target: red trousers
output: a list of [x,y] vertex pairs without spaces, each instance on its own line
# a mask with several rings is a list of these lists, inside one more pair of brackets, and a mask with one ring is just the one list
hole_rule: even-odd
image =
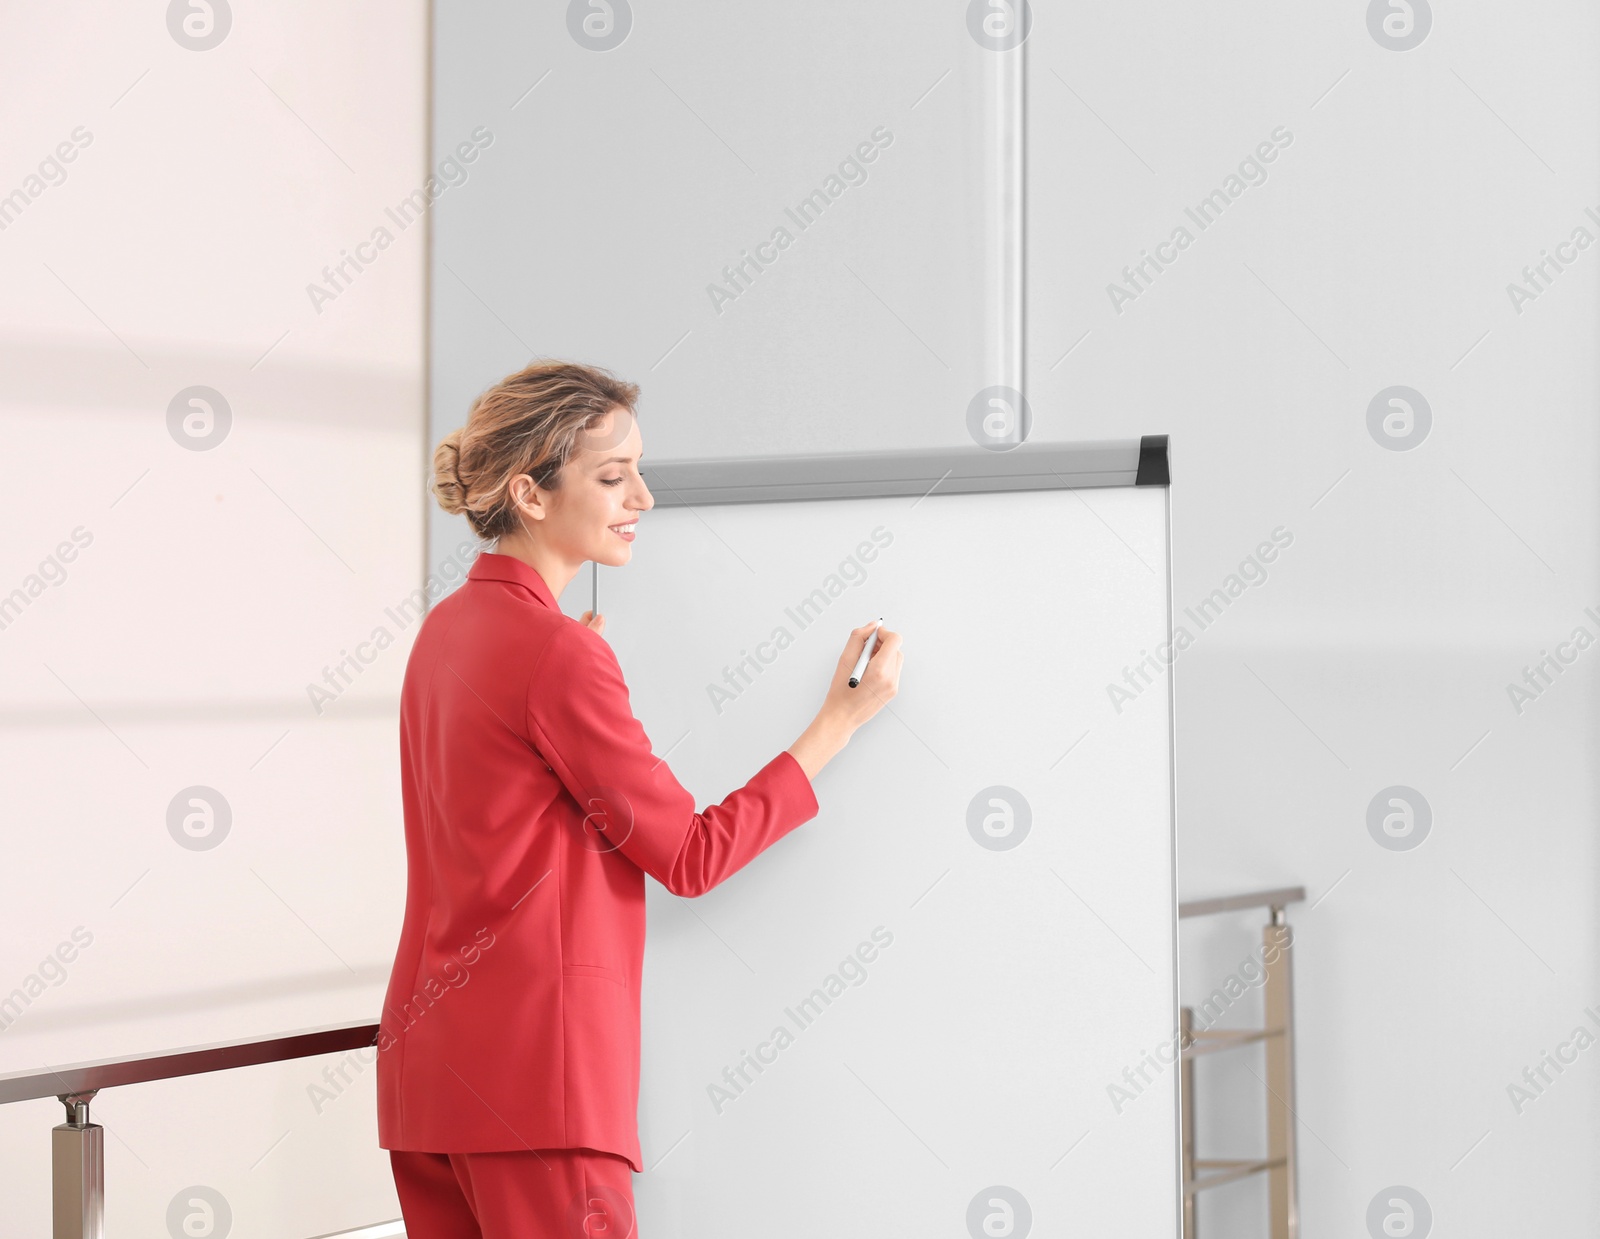
[[637,1239],[633,1202],[631,1166],[622,1156],[583,1148],[445,1154],[390,1150],[390,1157],[408,1239]]

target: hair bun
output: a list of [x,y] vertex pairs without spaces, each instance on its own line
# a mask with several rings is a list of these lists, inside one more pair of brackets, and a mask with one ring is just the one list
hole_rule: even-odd
[[458,428],[445,436],[436,448],[433,455],[434,476],[430,488],[442,509],[451,514],[458,514],[466,510],[466,495],[467,489],[460,476],[460,445],[462,430]]

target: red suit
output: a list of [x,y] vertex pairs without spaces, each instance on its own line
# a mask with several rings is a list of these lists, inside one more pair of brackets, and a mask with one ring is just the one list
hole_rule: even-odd
[[640,1049],[640,987],[645,935],[645,873],[679,896],[695,897],[720,883],[819,810],[809,779],[792,755],[782,751],[721,803],[700,814],[633,716],[620,666],[605,639],[562,612],[538,572],[515,557],[483,552],[460,588],[429,611],[410,653],[402,691],[400,731],[408,884],[404,923],[380,1022],[377,1074],[379,1143],[388,1150],[453,1154],[582,1149],[615,1155],[642,1172],[637,1120]]

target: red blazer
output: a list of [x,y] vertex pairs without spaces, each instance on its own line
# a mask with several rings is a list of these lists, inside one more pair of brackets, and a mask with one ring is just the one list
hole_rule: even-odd
[[743,787],[703,813],[660,758],[633,713],[619,663],[605,639],[562,612],[538,572],[515,557],[480,553],[463,585],[428,612],[409,656],[399,712],[408,884],[404,923],[380,1022],[377,1068],[379,1144],[386,1149],[445,1152],[585,1147],[620,1154],[642,1172],[636,1117],[640,1066],[640,986],[645,937],[645,873],[679,896],[694,897],[716,886],[819,811],[810,781],[792,755],[781,751]]

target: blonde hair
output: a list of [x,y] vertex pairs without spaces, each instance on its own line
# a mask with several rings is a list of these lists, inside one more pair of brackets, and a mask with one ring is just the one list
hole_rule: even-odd
[[518,520],[509,489],[512,478],[527,473],[541,489],[559,490],[559,475],[572,456],[584,431],[619,406],[634,415],[639,386],[616,378],[608,371],[571,362],[542,360],[508,376],[479,395],[471,407],[465,424],[444,437],[434,451],[431,491],[445,512],[465,514],[477,537],[488,542],[516,529]]

